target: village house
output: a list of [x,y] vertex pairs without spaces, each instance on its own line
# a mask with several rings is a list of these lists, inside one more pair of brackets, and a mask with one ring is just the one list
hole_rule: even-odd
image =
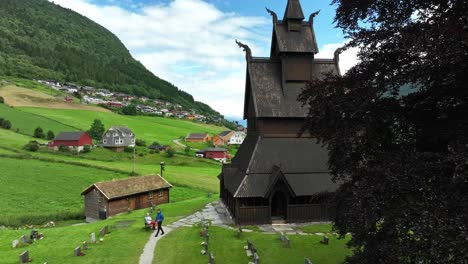
[[125,126],[113,126],[107,130],[104,134],[102,141],[102,145],[103,147],[112,149],[117,152],[123,151],[125,147],[135,147],[135,136],[129,128]]
[[79,152],[82,151],[85,145],[89,145],[92,146],[93,144],[92,139],[87,132],[79,131],[75,132],[62,132],[57,135],[52,141],[48,143],[48,147],[57,151],[62,144],[70,149],[71,149],[75,150]]
[[97,220],[101,220],[114,215],[131,210],[143,209],[170,202],[169,190],[173,186],[159,175],[150,175],[152,176],[132,177],[126,179],[96,183],[90,186],[81,193],[84,198],[86,222],[91,222]]
[[233,135],[231,136],[227,142],[228,145],[238,145],[242,144],[246,136],[246,133],[242,131],[235,131]]
[[192,134],[188,134],[185,138],[185,141],[190,142],[206,142],[211,140],[211,136],[207,133],[190,133]]
[[244,107],[244,119],[247,119],[247,136],[230,164],[223,164],[220,180],[220,196],[238,225],[293,222],[330,221],[331,212],[327,205],[327,200],[338,187],[332,180],[327,164],[328,156],[326,148],[319,144],[314,136],[308,133],[300,133],[306,121],[308,108],[296,100],[307,82],[329,73],[339,75],[338,52],[333,59],[319,59],[313,58],[318,51],[313,25],[313,18],[318,13],[313,13],[306,23],[299,0],[289,0],[282,20],[278,20],[277,15],[268,9],[273,18],[273,28],[270,58],[252,57],[250,47],[237,41],[246,53],[247,68]]
[[200,157],[200,155],[204,155],[201,157],[205,158],[212,159],[223,162],[224,162],[231,157],[230,156],[227,149],[221,148],[206,148],[204,149],[196,152],[196,157]]
[[107,106],[117,108],[121,108],[123,107],[123,103],[118,101],[108,101],[107,104]]
[[232,131],[228,130],[229,131],[223,131],[220,133],[216,135],[214,135],[212,141],[214,146],[222,145],[226,145],[230,139],[235,133],[236,132]]

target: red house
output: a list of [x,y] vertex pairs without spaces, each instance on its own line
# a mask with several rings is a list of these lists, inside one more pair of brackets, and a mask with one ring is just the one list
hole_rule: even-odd
[[229,158],[230,158],[230,156],[227,149],[222,148],[207,148],[201,151],[204,152],[204,158],[208,158],[224,162],[225,161]]
[[78,132],[62,132],[57,136],[55,137],[53,141],[49,142],[48,146],[49,148],[53,148],[54,150],[58,150],[59,146],[63,145],[68,147],[71,149],[75,149],[79,151],[83,150],[84,145],[91,145],[93,144],[92,139],[88,134],[89,133],[80,131]]
[[107,105],[110,107],[120,108],[124,106],[123,105],[121,102],[111,101],[112,102],[108,102]]

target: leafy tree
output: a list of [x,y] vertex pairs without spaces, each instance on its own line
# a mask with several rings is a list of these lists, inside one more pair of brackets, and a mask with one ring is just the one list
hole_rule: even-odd
[[173,157],[175,155],[176,151],[174,149],[170,148],[170,149],[166,151],[166,155],[169,157]]
[[87,153],[91,152],[91,146],[89,145],[84,145],[83,148],[82,153]]
[[55,133],[54,135],[53,131],[49,130],[47,133],[47,139],[50,140],[54,139],[55,137]]
[[101,140],[103,135],[105,131],[104,126],[101,121],[102,120],[96,119],[94,119],[93,124],[92,124],[90,129],[87,131],[91,138],[98,141]]
[[28,151],[35,152],[39,149],[39,144],[36,142],[32,141],[30,142],[24,146],[24,149]]
[[70,148],[63,144],[61,144],[58,149],[60,152],[70,152]]
[[130,115],[133,116],[137,114],[137,112],[136,105],[132,104],[125,106],[122,108],[122,113],[126,115]]
[[468,161],[468,90],[466,86],[468,82],[468,2],[459,0],[450,1],[418,0],[384,1],[355,1],[333,0],[337,7],[336,22],[350,40],[344,48],[360,48],[359,63],[342,76],[327,75],[324,79],[311,81],[299,99],[310,108],[306,129],[314,135],[318,135],[329,151],[329,167],[335,180],[342,183],[337,191],[333,203],[336,214],[333,219],[335,226],[342,237],[348,232],[352,233],[350,245],[354,254],[346,259],[346,263],[461,263],[468,259],[468,213]]
[[137,147],[138,146],[146,146],[146,142],[142,139],[136,139],[135,143]]
[[34,130],[34,134],[33,134],[35,138],[45,138],[45,135],[43,129],[39,126]]
[[12,126],[11,122],[8,120],[3,120],[3,122],[1,122],[1,127],[5,129],[10,129]]
[[184,150],[185,155],[187,155],[187,157],[190,153],[191,147],[190,146],[186,146]]

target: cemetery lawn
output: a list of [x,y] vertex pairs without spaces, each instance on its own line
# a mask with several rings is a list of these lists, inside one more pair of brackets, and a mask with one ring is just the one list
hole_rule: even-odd
[[[83,224],[72,226],[49,228],[38,228],[39,232],[43,233],[45,238],[30,245],[23,245],[17,249],[12,249],[11,244],[13,240],[19,239],[21,235],[29,235],[30,229],[18,230],[0,230],[0,263],[11,264],[18,263],[18,257],[21,252],[27,250],[34,263],[43,263],[47,261],[49,263],[88,263],[117,264],[138,263],[139,256],[143,252],[143,248],[149,238],[151,231],[143,228],[143,223],[144,215],[148,211],[144,209],[121,214],[105,220],[89,224]],[[194,212],[201,209],[215,198],[207,198],[206,196],[193,199],[161,205],[160,206],[165,215],[165,220],[164,224],[168,224]],[[101,228],[109,224],[111,234],[105,235],[103,243],[93,244],[89,244],[90,233],[95,232],[97,237]],[[73,256],[73,249],[78,246],[82,245],[83,241],[88,241],[89,250],[83,252],[87,255],[80,257]]]
[[[241,240],[235,237],[236,231],[218,227],[211,226],[209,229],[210,239],[210,251],[213,253],[216,263],[236,264],[241,263],[248,263],[250,259],[247,257],[243,248],[248,238],[257,248],[261,263],[304,263],[304,258],[308,258],[314,263],[324,263],[329,264],[338,263],[342,263],[346,257],[352,253],[350,249],[346,248],[346,242],[350,239],[338,239],[334,236],[330,236],[329,246],[318,243],[323,237],[315,235],[287,235],[291,242],[291,247],[287,248],[283,247],[278,238],[278,234],[266,234],[258,232],[243,233]],[[200,253],[202,247],[200,244],[204,239],[198,235],[201,228],[193,227],[181,227],[166,236],[158,242],[153,263],[161,264],[184,263],[204,264],[208,262],[208,257]]]

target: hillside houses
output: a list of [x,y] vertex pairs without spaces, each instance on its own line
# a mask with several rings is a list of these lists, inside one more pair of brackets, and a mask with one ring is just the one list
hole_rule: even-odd
[[104,134],[102,141],[102,146],[113,150],[117,152],[123,151],[125,147],[134,147],[136,138],[134,133],[126,126],[113,126],[107,130]]
[[89,145],[90,146],[93,144],[92,139],[87,132],[79,131],[75,132],[62,132],[55,137],[52,141],[48,143],[48,148],[58,151],[60,146],[64,146],[67,147],[72,150],[76,150],[78,152],[82,151],[85,145]]

